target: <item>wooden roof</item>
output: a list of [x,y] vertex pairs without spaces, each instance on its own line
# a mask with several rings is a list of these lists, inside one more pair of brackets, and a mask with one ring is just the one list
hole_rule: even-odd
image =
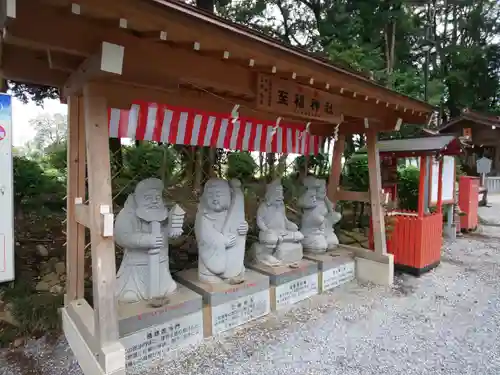
[[457,128],[470,127],[472,123],[472,125],[477,125],[491,127],[500,128],[500,116],[496,116],[491,114],[486,114],[473,111],[468,109],[464,109],[461,115],[451,119],[451,120],[444,124],[439,128],[439,133],[445,133],[454,132]]
[[[425,103],[386,89],[367,78],[331,64],[326,60],[300,49],[288,46],[257,32],[207,13],[178,1],[148,0],[16,0],[15,12],[8,8],[13,2],[2,1],[3,25],[5,29],[1,51],[1,66],[4,78],[62,88],[63,95],[78,95],[84,83],[90,81],[106,82],[104,90],[111,106],[126,109],[132,101],[140,99],[208,110],[229,112],[236,104],[240,105],[241,115],[271,119],[281,116],[294,121],[311,122],[311,132],[326,135],[332,134],[335,125],[342,120],[341,133],[363,133],[367,127],[390,131],[402,122],[425,124],[433,108]],[[292,106],[280,107],[275,103],[277,87],[289,94],[300,92],[328,107],[329,111],[319,114],[318,109],[291,110]],[[122,69],[114,74],[103,68],[102,58],[108,45],[121,47],[112,53],[123,54]]]
[[460,143],[455,136],[442,136],[433,136],[418,138],[399,139],[387,140],[377,142],[377,146],[381,154],[391,154],[397,156],[410,153],[416,155],[439,153],[452,155],[459,154],[461,151]]

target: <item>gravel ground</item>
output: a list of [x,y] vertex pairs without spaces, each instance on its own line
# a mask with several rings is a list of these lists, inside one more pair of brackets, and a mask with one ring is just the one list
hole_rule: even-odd
[[[260,374],[325,374],[362,375],[377,374],[500,374],[500,290],[500,227],[481,227],[478,232],[445,244],[442,263],[437,269],[419,278],[398,274],[394,287],[389,288],[353,282],[297,305],[290,311],[269,316],[217,338],[208,340],[197,348],[181,352],[176,360],[161,368],[148,371],[148,375],[177,374],[229,375]],[[0,353],[0,375],[34,374],[39,375],[81,375],[80,370],[65,342],[62,338],[58,343],[47,343],[42,340],[31,342],[22,350]]]

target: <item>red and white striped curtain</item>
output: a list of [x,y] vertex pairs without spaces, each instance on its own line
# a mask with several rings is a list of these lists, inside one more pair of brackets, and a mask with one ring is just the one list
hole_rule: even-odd
[[232,150],[306,154],[318,154],[322,145],[322,137],[309,134],[305,125],[285,124],[281,123],[274,131],[276,124],[268,121],[262,121],[252,118],[240,118],[233,122],[230,114],[212,113],[189,108],[183,108],[154,103],[139,103],[132,105],[131,110],[109,109],[109,133],[111,138],[129,138],[137,140],[144,140],[175,144],[199,146],[207,146]]

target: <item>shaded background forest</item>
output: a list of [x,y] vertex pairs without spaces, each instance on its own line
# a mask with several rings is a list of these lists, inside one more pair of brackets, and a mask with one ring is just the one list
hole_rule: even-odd
[[[429,127],[436,127],[467,108],[478,111],[500,114],[500,3],[496,0],[437,0],[431,1],[363,0],[198,0],[192,4],[206,11],[260,31],[285,43],[301,47],[330,59],[333,63],[358,72],[389,88],[436,105],[438,115]],[[17,281],[3,290],[3,299],[8,303],[16,324],[14,329],[4,329],[0,320],[0,343],[9,341],[12,337],[55,329],[59,320],[55,311],[61,302],[64,282],[64,220],[66,165],[66,116],[44,115],[32,120],[33,140],[15,151],[15,181]],[[165,180],[169,197],[177,202],[181,191],[184,206],[195,205],[201,186],[213,171],[220,176],[241,178],[247,186],[247,200],[255,202],[262,193],[263,182],[274,176],[283,176],[289,200],[294,197],[298,180],[308,172],[327,177],[329,170],[329,158],[326,153],[310,158],[299,157],[292,160],[288,155],[235,153],[196,147],[158,145],[137,142],[123,147],[118,140],[109,140],[112,158],[114,196],[117,208],[139,179],[155,175]],[[343,183],[352,189],[367,190],[367,161],[363,155],[364,137],[354,136],[346,141],[345,163],[352,166],[344,173]],[[32,100],[41,104],[45,98],[58,99],[59,89],[11,82],[7,82],[12,94],[24,102]],[[409,209],[413,204],[418,175],[414,170],[401,168],[400,195],[405,196]],[[366,226],[366,212],[362,206],[352,208],[358,215],[343,219],[343,225],[351,228]],[[421,128],[407,124],[398,132],[380,135],[384,137],[407,137],[420,134]],[[46,314],[51,308],[55,314]]]

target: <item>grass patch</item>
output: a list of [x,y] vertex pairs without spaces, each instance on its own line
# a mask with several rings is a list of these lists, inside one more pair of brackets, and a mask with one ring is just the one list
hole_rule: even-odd
[[0,345],[5,346],[18,337],[39,337],[46,334],[51,335],[60,333],[61,329],[61,321],[58,309],[63,305],[63,296],[37,292],[30,283],[22,279],[20,279],[2,288],[2,300],[10,306],[10,312],[18,325],[14,326],[4,322],[0,327]]

